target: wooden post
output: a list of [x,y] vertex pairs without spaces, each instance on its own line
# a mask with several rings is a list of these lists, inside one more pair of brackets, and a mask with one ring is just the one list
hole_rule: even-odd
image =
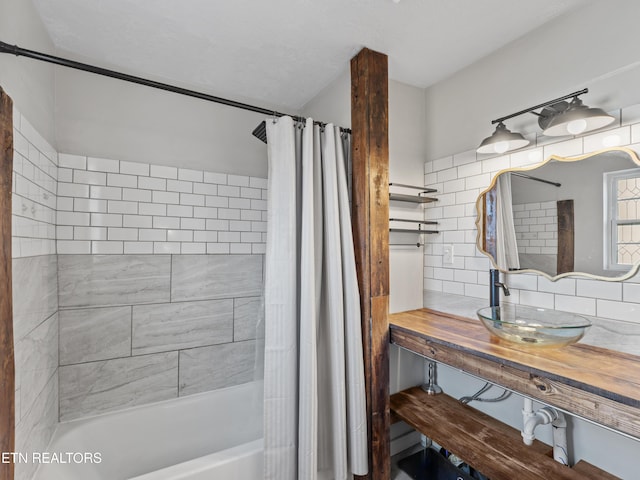
[[351,100],[353,179],[353,226],[356,261],[361,300],[369,440],[370,468],[368,478],[372,480],[388,480],[390,476],[390,414],[389,391],[389,330],[388,319],[389,297],[389,199],[388,104],[388,77],[387,56],[364,48],[351,60]]
[[[13,153],[13,111],[11,98],[0,88],[0,452],[14,452],[15,381],[13,335],[12,294],[12,259],[11,246],[12,242],[11,233],[12,210],[11,201]],[[0,480],[14,480],[14,462],[4,463],[0,462]]]
[[565,200],[557,201],[557,218],[558,236],[557,259],[557,268],[556,275],[574,271],[574,238],[575,234],[574,219],[574,200]]

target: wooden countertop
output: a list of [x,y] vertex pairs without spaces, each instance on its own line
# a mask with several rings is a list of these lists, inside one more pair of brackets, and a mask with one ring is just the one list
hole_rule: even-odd
[[479,321],[427,309],[420,309],[389,315],[391,342],[432,359],[452,366],[507,388],[625,433],[640,439],[640,357],[579,343],[559,348],[521,346],[491,336]]

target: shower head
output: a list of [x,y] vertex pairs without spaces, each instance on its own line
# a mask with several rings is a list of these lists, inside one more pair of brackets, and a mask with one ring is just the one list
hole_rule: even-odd
[[253,137],[254,136],[266,144],[267,142],[266,125],[266,121],[262,121],[252,132]]

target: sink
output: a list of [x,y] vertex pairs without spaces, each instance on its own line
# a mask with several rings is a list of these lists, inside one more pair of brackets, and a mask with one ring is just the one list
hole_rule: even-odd
[[567,312],[517,305],[503,305],[498,307],[485,307],[477,311],[477,315],[487,329],[494,335],[505,340],[522,345],[545,347],[557,347],[571,344],[576,342],[582,338],[587,328],[591,326],[591,322],[582,316]]

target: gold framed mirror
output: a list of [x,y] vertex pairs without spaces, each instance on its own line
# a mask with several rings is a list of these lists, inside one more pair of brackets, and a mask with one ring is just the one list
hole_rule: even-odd
[[572,157],[551,156],[540,163],[531,166],[501,170],[493,178],[489,187],[480,194],[476,204],[477,248],[489,257],[494,267],[504,272],[517,273],[531,272],[541,274],[553,281],[568,276],[581,276],[610,281],[621,281],[635,275],[640,267],[640,159],[634,150],[626,148],[610,148],[585,155]]

